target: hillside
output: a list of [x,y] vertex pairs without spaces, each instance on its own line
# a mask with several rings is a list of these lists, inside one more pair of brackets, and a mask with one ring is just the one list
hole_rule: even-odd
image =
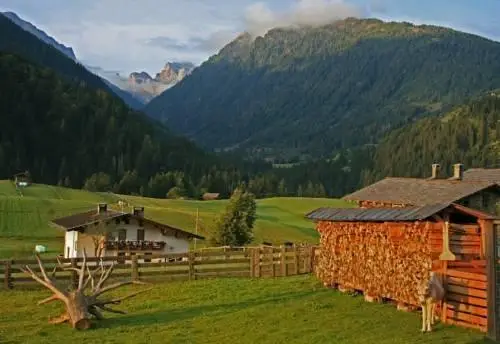
[[186,139],[173,136],[167,129],[140,113],[132,110],[117,98],[104,91],[87,87],[82,83],[71,83],[61,79],[57,74],[49,69],[39,67],[19,57],[0,52],[0,121],[0,178],[5,179],[20,171],[29,170],[35,182],[103,190],[114,189],[123,193],[138,193],[148,187],[149,179],[155,176],[159,177],[150,185],[149,192],[157,192],[166,188],[162,196],[174,186],[189,188],[192,183],[198,182],[205,172],[218,167],[218,160],[213,156],[207,154]]
[[[0,258],[30,256],[36,244],[47,245],[50,255],[59,254],[63,245],[63,232],[49,226],[49,221],[54,218],[92,209],[99,202],[106,202],[111,206],[117,208],[118,200],[125,201],[130,206],[144,206],[146,217],[194,232],[195,228],[196,209],[199,209],[199,233],[206,236],[214,218],[223,209],[228,201],[198,201],[155,199],[105,193],[96,193],[80,190],[36,184],[23,190],[22,198],[11,181],[0,181]],[[318,237],[312,222],[304,218],[305,213],[322,206],[349,206],[344,202],[332,199],[284,198],[272,198],[257,201],[257,218],[255,230],[256,242],[268,241],[279,244],[285,241],[316,242]],[[205,246],[205,242],[198,242],[198,247]]]
[[150,102],[145,111],[152,116],[165,122],[172,130],[186,135],[206,147],[217,149],[237,149],[246,151],[249,156],[280,158],[329,156],[336,149],[353,147],[376,142],[386,133],[424,116],[442,112],[466,98],[500,86],[500,44],[480,37],[434,26],[417,26],[407,23],[386,23],[375,19],[361,20],[351,18],[318,28],[272,29],[265,36],[254,39],[247,34],[241,35],[204,63],[178,84]]
[[500,167],[500,92],[488,92],[487,94],[474,98],[439,117],[422,119],[410,125],[395,131],[382,140],[375,152],[372,171],[367,174],[367,181],[372,181],[380,179],[386,176],[429,176],[431,164],[439,162],[447,175],[452,175],[452,164],[457,163],[463,163],[465,168],[480,167]]
[[71,56],[75,56],[71,49],[60,44],[35,27],[30,23],[24,21],[14,14],[10,13],[4,14],[0,13],[0,48],[0,52],[6,52],[16,54],[25,58],[30,61],[45,67],[51,68],[69,81],[83,82],[90,87],[103,90],[119,97],[131,107],[135,109],[140,109],[144,105],[132,97],[133,96],[100,78],[100,77],[92,73]]

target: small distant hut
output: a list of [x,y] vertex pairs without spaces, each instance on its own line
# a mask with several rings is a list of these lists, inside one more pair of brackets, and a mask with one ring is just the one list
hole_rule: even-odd
[[21,188],[29,186],[32,184],[30,173],[27,171],[24,172],[18,173],[14,175],[14,180],[16,187]]
[[219,198],[220,194],[218,193],[207,193],[209,192],[202,194],[202,199],[205,200],[217,200]]

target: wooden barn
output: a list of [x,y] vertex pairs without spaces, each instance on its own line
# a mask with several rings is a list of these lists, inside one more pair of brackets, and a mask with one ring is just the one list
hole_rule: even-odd
[[[416,300],[416,286],[431,270],[442,272],[443,280],[447,293],[441,317],[444,322],[490,331],[492,324],[499,320],[495,328],[500,339],[500,267],[498,263],[497,243],[500,248],[500,221],[494,219],[500,215],[500,170],[484,169],[472,169],[464,171],[462,164],[454,164],[453,175],[447,177],[441,173],[439,164],[432,164],[430,178],[399,178],[389,177],[347,195],[343,199],[355,202],[359,208],[349,209],[320,208],[306,215],[317,223],[317,228],[321,235],[321,251],[316,273],[326,285],[362,291],[368,300],[389,299],[396,301],[401,308],[418,307]],[[491,291],[496,289],[495,280],[499,280],[498,293]],[[497,293],[499,298],[496,304]]]
[[487,322],[487,309],[486,246],[487,234],[493,230],[495,216],[453,203],[440,203],[428,205],[391,208],[320,208],[306,215],[317,223],[317,229],[321,235],[320,250],[315,272],[325,285],[343,290],[354,290],[363,292],[367,300],[392,300],[405,309],[418,307],[417,294],[417,286],[432,270],[444,273],[444,284],[448,292],[441,315],[443,322],[476,328],[486,332]]

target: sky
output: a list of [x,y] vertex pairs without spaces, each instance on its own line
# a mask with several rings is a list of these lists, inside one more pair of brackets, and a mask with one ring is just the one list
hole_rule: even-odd
[[0,0],[0,11],[12,11],[52,36],[58,41],[73,48],[78,59],[85,64],[127,74],[134,71],[145,71],[151,74],[158,72],[167,61],[188,61],[198,64],[217,52],[240,33],[245,30],[257,35],[263,35],[269,28],[297,24],[321,24],[346,17],[372,17],[384,20],[406,21],[418,24],[429,24],[440,25],[476,34],[500,41],[500,0],[283,0],[119,0]]

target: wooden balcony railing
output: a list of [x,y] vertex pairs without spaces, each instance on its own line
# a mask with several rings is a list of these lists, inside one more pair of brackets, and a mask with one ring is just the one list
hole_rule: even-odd
[[167,242],[161,241],[126,241],[120,240],[118,241],[107,241],[104,247],[108,250],[136,250],[140,251],[145,250],[163,250]]

